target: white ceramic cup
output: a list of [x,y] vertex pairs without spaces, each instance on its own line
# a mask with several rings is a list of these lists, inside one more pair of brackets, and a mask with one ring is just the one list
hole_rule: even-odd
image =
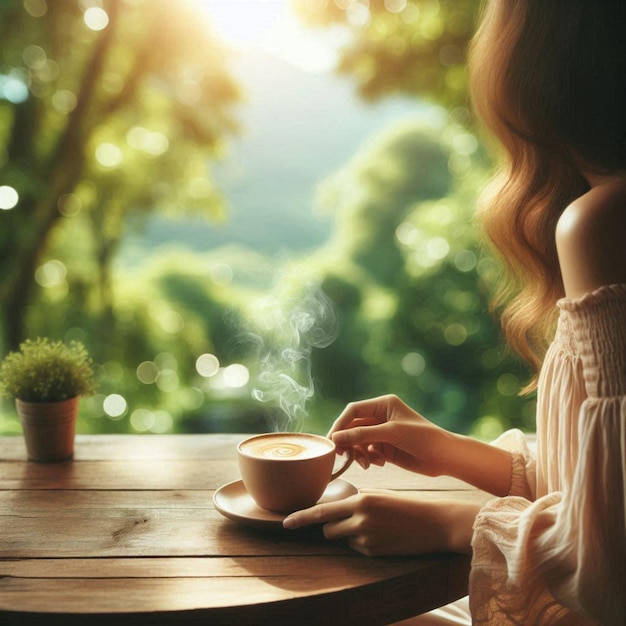
[[314,505],[321,497],[329,483],[345,472],[353,461],[353,454],[349,452],[343,465],[335,471],[336,447],[333,441],[328,438],[314,434],[281,432],[255,435],[243,440],[237,447],[238,461],[242,479],[246,490],[260,507],[277,512],[288,513]]

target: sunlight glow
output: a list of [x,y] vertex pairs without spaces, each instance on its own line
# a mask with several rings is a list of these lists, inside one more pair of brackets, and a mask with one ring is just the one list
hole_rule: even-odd
[[275,20],[281,8],[280,3],[270,0],[198,0],[205,7],[212,23],[218,34],[228,43],[236,48],[244,48],[256,45]]
[[255,49],[262,49],[290,64],[307,72],[318,73],[329,71],[336,65],[338,47],[346,41],[347,33],[341,28],[328,28],[323,31],[306,28],[291,11],[287,0],[195,0],[205,8],[208,17],[220,38],[231,47],[241,52],[249,52]]

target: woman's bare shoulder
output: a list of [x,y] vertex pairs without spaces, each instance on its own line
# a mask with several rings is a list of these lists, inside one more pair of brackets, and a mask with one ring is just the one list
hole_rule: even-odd
[[576,298],[607,284],[626,283],[626,177],[619,177],[594,187],[567,207],[558,222],[556,233],[556,242],[566,296]]

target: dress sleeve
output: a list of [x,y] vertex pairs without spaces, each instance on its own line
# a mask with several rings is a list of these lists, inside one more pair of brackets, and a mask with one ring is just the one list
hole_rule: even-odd
[[[586,397],[573,417],[571,448],[577,451],[575,457],[562,464],[560,488],[532,501],[526,497],[512,496],[490,500],[477,516],[474,528],[472,571],[470,577],[470,604],[474,624],[583,624],[626,625],[626,443],[626,284],[601,289],[578,300],[562,301],[561,306],[568,318],[580,361]],[[568,441],[561,441],[559,451],[564,457]]]
[[502,434],[491,444],[499,448],[506,450],[511,453],[512,458],[511,479],[511,486],[509,495],[516,496],[521,496],[530,500],[535,500],[536,474],[536,463],[534,454],[530,450],[526,436],[518,429],[510,429]]

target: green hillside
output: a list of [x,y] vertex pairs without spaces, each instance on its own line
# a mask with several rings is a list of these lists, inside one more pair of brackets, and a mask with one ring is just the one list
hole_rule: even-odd
[[233,244],[246,246],[269,255],[288,254],[317,247],[327,239],[332,227],[332,217],[315,211],[315,192],[318,184],[347,161],[367,139],[400,118],[425,112],[415,101],[398,99],[371,106],[358,100],[351,85],[339,77],[306,73],[260,51],[239,68],[239,78],[247,94],[247,102],[240,107],[241,135],[231,146],[215,174],[228,203],[228,218],[223,224],[212,224],[198,218],[175,221],[162,216],[153,217],[148,224],[128,236],[122,249],[121,262],[137,262],[141,257],[153,254],[160,246],[178,244],[199,252]]

